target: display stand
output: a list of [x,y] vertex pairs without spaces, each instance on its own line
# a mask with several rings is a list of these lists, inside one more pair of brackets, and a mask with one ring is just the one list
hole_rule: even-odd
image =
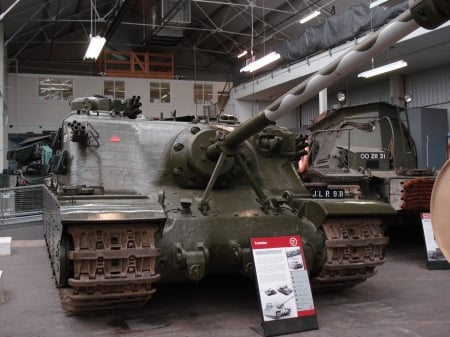
[[424,235],[427,254],[427,265],[428,269],[450,269],[450,265],[441,251],[435,239],[432,226],[432,221],[430,213],[421,213],[421,218]]
[[318,324],[312,296],[306,264],[300,236],[282,236],[280,237],[273,237],[251,238],[252,255],[255,268],[256,280],[259,296],[259,300],[262,316],[262,327],[264,336],[273,336],[318,329]]

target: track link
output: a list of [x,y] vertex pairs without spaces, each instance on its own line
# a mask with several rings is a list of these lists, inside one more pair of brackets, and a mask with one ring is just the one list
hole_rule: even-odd
[[158,281],[160,277],[155,271],[155,261],[160,252],[155,246],[155,234],[158,230],[158,226],[153,224],[127,223],[121,224],[70,225],[67,232],[72,236],[73,250],[69,250],[68,255],[74,276],[68,279],[69,288],[62,289],[61,294],[62,305],[68,314],[78,314],[95,311],[130,307],[143,306],[148,302],[156,290],[152,288],[152,283]]
[[383,235],[382,220],[378,218],[361,218],[335,218],[327,220],[322,226],[326,240],[325,243],[326,259],[322,268],[318,275],[312,281],[312,287],[316,290],[325,290],[351,287],[364,281],[375,274],[375,267],[384,263],[385,259],[385,249],[389,241],[389,239]]

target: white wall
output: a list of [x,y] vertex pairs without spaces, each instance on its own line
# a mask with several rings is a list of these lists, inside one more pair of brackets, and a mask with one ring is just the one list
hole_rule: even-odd
[[[8,80],[7,121],[6,127],[9,133],[40,132],[47,130],[56,130],[59,126],[61,121],[70,111],[68,101],[43,101],[38,96],[38,79],[47,75],[25,74],[8,74]],[[150,103],[149,92],[149,79],[112,78],[106,77],[80,77],[51,75],[51,77],[73,78],[73,85],[74,97],[90,96],[96,94],[103,94],[103,80],[121,80],[125,81],[126,98],[135,95],[140,95],[143,106],[142,110],[146,116],[159,118],[161,111],[165,117],[169,117],[171,111],[176,110],[178,116],[203,114],[203,106],[194,104],[193,93],[194,81],[174,80],[157,80],[171,83],[171,103]],[[437,107],[450,109],[448,91],[450,84],[450,66],[444,66],[436,69],[406,76],[405,81],[406,91],[414,96],[411,107],[422,106]],[[359,104],[377,101],[389,101],[389,82],[385,80],[369,85],[353,89],[348,92],[348,104]],[[314,116],[318,114],[318,98],[316,97],[300,106],[301,114],[295,111],[279,120],[277,124],[291,129],[310,124]],[[225,108],[225,113],[235,115],[241,122],[250,118],[266,107],[271,102],[261,101],[252,101],[237,99],[232,95]],[[201,82],[213,84],[213,102],[217,102],[217,92],[222,91],[224,87],[224,82]],[[334,104],[333,98],[335,93],[329,92],[329,105]]]
[[410,105],[413,107],[433,107],[446,108],[450,107],[450,64],[448,65],[409,75],[406,79],[406,91],[412,95],[413,100]]
[[[73,98],[103,94],[103,84],[105,80],[119,80],[125,82],[125,97],[141,96],[142,110],[146,116],[159,118],[162,111],[165,118],[170,116],[170,111],[177,110],[177,116],[194,115],[203,115],[203,105],[194,105],[194,81],[155,79],[117,78],[103,77],[70,76],[27,74],[8,74],[9,89],[8,94],[8,118],[7,127],[8,133],[18,133],[33,132],[38,133],[49,130],[56,130],[59,126],[62,119],[70,113],[69,101],[51,101],[39,99],[38,86],[39,78],[47,77],[73,79]],[[171,82],[171,103],[150,103],[150,81]],[[217,103],[217,93],[223,90],[224,82],[197,82],[198,83],[213,84],[213,102]]]

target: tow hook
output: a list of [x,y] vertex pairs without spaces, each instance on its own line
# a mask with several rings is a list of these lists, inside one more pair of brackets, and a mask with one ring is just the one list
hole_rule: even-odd
[[177,242],[179,243],[175,243],[176,256],[176,260],[179,265],[185,267],[185,273],[187,278],[194,281],[198,281],[202,279],[205,275],[206,266],[209,261],[209,251],[203,242],[197,242],[195,245],[196,250],[189,251],[183,248],[181,243]]

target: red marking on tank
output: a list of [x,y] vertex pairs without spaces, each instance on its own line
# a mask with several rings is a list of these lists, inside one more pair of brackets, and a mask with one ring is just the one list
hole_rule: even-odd
[[112,136],[109,140],[111,142],[119,142],[122,140],[116,135]]

